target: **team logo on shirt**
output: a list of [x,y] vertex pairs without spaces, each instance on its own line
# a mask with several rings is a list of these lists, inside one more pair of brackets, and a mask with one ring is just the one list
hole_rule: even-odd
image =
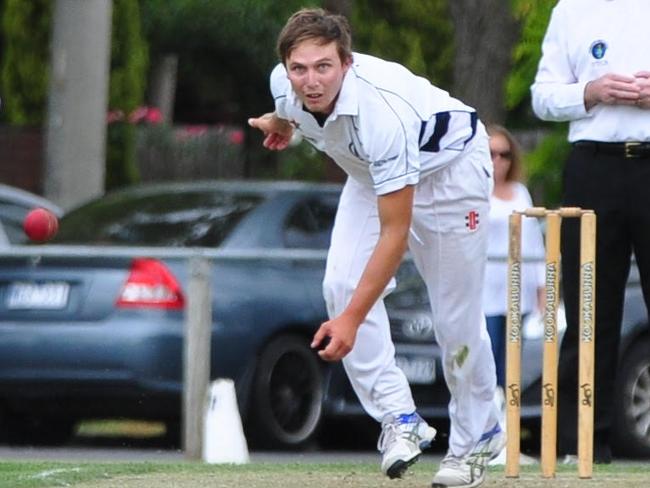
[[465,217],[465,225],[470,231],[474,231],[477,230],[479,223],[479,214],[477,211],[471,210]]
[[358,159],[361,159],[361,157],[353,141],[348,144],[348,149],[352,155]]
[[598,40],[591,43],[590,51],[593,57],[598,60],[602,59],[605,55],[608,45],[602,40]]

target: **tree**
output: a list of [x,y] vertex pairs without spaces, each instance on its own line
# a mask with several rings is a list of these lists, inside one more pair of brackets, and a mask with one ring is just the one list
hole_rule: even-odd
[[354,0],[323,0],[323,8],[329,11],[341,14],[349,18],[351,14],[353,6],[355,2]]
[[515,17],[522,23],[522,32],[514,50],[514,65],[507,79],[507,90],[506,107],[513,113],[518,113],[520,122],[526,126],[536,125],[548,128],[548,133],[532,152],[527,155],[529,185],[538,202],[548,207],[554,207],[560,204],[562,165],[568,155],[570,148],[566,138],[568,125],[564,123],[543,124],[533,116],[531,106],[530,87],[534,81],[540,57],[543,38],[555,3],[547,0],[512,0]]
[[521,24],[521,34],[514,46],[513,53],[513,65],[507,79],[507,90],[506,107],[511,110],[515,110],[522,104],[530,105],[530,87],[534,80],[537,68],[541,55],[541,44],[555,3],[547,0],[511,0],[514,16]]
[[509,2],[502,0],[449,0],[449,9],[454,25],[455,57],[453,84],[453,94],[476,109],[483,122],[504,122],[506,117],[504,84],[511,65],[511,57],[512,49],[518,35],[518,24],[513,16]]
[[[282,2],[269,2],[265,0],[176,0],[172,2],[165,0],[141,0],[144,31],[149,42],[152,64],[156,65],[158,61],[172,54],[178,58],[177,89],[174,110],[176,122],[209,124],[224,123],[238,125],[245,130],[245,172],[247,176],[257,176],[262,169],[275,166],[276,156],[262,149],[257,131],[250,130],[246,123],[248,117],[273,107],[268,87],[268,76],[277,59],[274,50],[275,39],[288,15],[305,4],[299,0],[286,0]],[[314,6],[321,2],[306,2]]]
[[403,0],[399,2],[388,0],[355,0],[351,18],[353,33],[353,42],[356,50],[399,62],[403,64],[416,73],[429,79],[440,86],[449,87],[451,80],[451,72],[453,60],[452,26],[448,16],[446,0]]
[[[3,118],[11,124],[40,126],[44,124],[49,76],[49,53],[52,28],[52,0],[4,0],[4,9],[2,13],[3,41],[2,74]],[[128,113],[142,103],[146,82],[147,50],[140,31],[139,3],[132,0],[113,0],[111,67],[109,106]],[[135,181],[137,177],[133,156],[135,134],[132,129],[113,129],[108,134],[106,182],[109,188]]]

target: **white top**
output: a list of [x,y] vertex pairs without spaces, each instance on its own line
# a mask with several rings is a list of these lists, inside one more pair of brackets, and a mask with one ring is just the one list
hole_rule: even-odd
[[554,8],[542,46],[542,55],[535,81],[531,88],[534,112],[543,120],[558,121],[571,121],[568,141],[593,140],[610,142],[635,141],[650,141],[650,111],[632,106],[610,106],[599,104],[586,113],[584,105],[584,91],[586,83],[609,73],[633,76],[637,71],[650,70],[650,0],[560,0]]
[[347,173],[357,181],[374,187],[376,194],[381,195],[415,184],[423,177],[447,165],[459,155],[476,131],[477,118],[474,110],[399,64],[382,60],[372,56],[354,53],[352,65],[346,74],[334,109],[321,128],[312,114],[303,109],[302,103],[292,89],[283,65],[279,64],[271,73],[271,89],[275,102],[277,116],[289,120],[304,138],[318,149],[328,154]]
[[[509,229],[509,218],[514,210],[524,210],[533,206],[531,197],[526,187],[520,183],[515,183],[515,194],[513,200],[503,200],[492,195],[491,200],[491,205],[489,217],[488,252],[489,259],[486,267],[485,284],[483,291],[483,301],[484,311],[487,316],[500,315],[506,315],[507,307],[507,264]],[[522,217],[522,234],[521,309],[523,314],[533,312],[537,306],[537,289],[545,285],[545,252],[542,234],[538,220],[534,218]],[[538,257],[539,261],[532,262],[525,260]]]

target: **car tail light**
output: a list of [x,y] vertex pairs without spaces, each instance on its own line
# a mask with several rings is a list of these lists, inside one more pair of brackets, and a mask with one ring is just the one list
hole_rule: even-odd
[[122,290],[116,305],[120,307],[147,307],[173,309],[182,309],[184,305],[184,298],[179,283],[166,266],[158,260],[146,258],[138,258],[133,261],[128,278]]

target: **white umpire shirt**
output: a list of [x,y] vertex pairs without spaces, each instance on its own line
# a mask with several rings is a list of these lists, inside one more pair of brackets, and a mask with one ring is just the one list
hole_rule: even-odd
[[290,121],[303,137],[318,149],[325,152],[354,179],[373,187],[379,196],[417,183],[423,177],[445,166],[458,156],[475,133],[477,121],[475,111],[425,79],[415,75],[401,65],[354,52],[352,65],[345,75],[334,109],[321,127],[312,114],[303,109],[302,103],[293,91],[284,67],[281,63],[271,73],[271,89],[275,102],[277,116]]
[[542,46],[542,55],[535,81],[531,88],[534,112],[543,120],[558,121],[570,121],[569,141],[590,140],[609,142],[638,141],[650,141],[650,111],[631,106],[614,106],[599,104],[587,112],[584,105],[584,92],[586,83],[609,73],[613,73],[631,76],[640,71],[650,71],[650,0],[560,0],[553,11]]

